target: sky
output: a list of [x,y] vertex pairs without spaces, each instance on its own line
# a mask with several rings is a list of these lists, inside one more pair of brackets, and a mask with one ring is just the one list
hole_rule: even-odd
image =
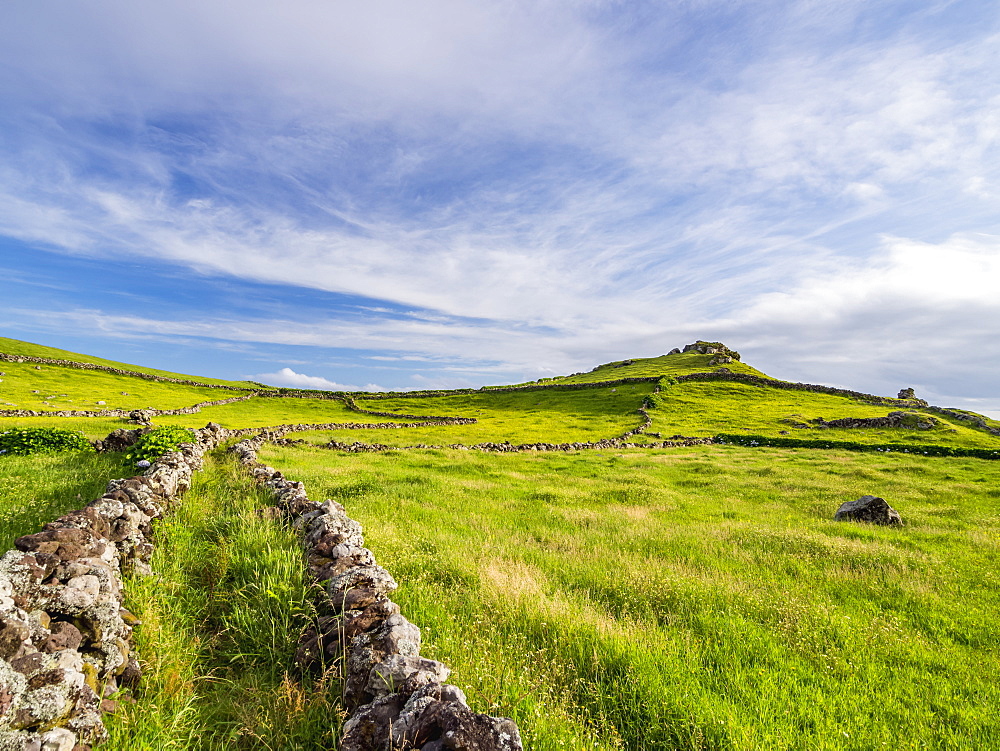
[[510,383],[581,371],[612,360],[656,356],[698,339],[720,340],[772,376],[890,395],[907,386],[932,402],[1000,416],[1000,5],[988,2],[848,0],[677,0],[666,2],[583,0],[367,0],[171,0],[4,0],[0,13],[0,335],[174,371],[316,388],[406,389]]

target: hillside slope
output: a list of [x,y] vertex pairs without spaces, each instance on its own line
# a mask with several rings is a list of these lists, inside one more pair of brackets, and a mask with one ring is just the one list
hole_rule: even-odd
[[78,363],[87,363],[134,372],[163,377],[197,381],[202,383],[242,388],[252,387],[257,388],[261,386],[245,381],[237,381],[194,376],[129,364],[32,343],[0,336],[0,353],[4,354],[65,360]]

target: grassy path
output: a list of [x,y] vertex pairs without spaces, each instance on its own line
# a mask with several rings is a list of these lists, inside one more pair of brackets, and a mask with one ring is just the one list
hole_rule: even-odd
[[144,676],[134,704],[125,703],[108,723],[112,738],[102,749],[128,751],[139,749],[331,749],[339,731],[339,685],[322,681],[306,687],[287,674],[295,642],[304,623],[311,617],[310,594],[303,578],[302,554],[294,534],[255,512],[267,503],[257,488],[225,457],[210,458],[176,512],[157,528],[157,546],[152,563],[155,575],[127,582],[128,606],[143,622],[135,633]]

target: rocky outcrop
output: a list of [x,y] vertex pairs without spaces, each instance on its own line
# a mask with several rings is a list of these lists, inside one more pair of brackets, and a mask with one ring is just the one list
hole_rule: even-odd
[[894,509],[882,498],[869,495],[865,495],[855,501],[849,501],[842,504],[836,513],[834,519],[864,522],[890,526],[899,526],[903,524],[902,520],[898,512]]
[[727,347],[720,342],[709,342],[700,340],[694,343],[686,345],[681,352],[683,353],[694,352],[698,354],[715,355],[716,357],[709,363],[712,365],[731,362],[735,360],[740,360],[740,356],[738,352]]
[[302,483],[286,480],[280,472],[257,461],[256,453],[265,438],[259,437],[242,441],[231,449],[258,482],[272,491],[279,514],[300,533],[310,575],[321,593],[317,603],[318,621],[301,635],[295,661],[300,670],[322,672],[332,665],[340,665],[344,673],[344,705],[348,714],[340,744],[341,751],[393,751],[398,748],[431,751],[519,751],[522,747],[517,727],[512,720],[472,712],[461,690],[445,683],[450,670],[440,662],[420,657],[421,630],[407,620],[389,597],[398,586],[390,574],[376,563],[373,553],[365,547],[360,525],[347,516],[342,506],[331,499],[319,504],[309,499]]
[[895,411],[884,417],[868,418],[843,418],[827,421],[819,418],[806,425],[796,425],[800,427],[840,428],[853,429],[894,428],[904,428],[922,430],[933,429],[937,423],[935,419],[911,412]]
[[[219,426],[211,425],[196,432],[196,441],[160,458],[141,476],[111,481],[103,497],[46,525],[41,532],[16,539],[15,548],[0,558],[0,749],[82,750],[106,736],[100,714],[115,709],[112,697],[119,687],[136,685],[140,670],[129,641],[137,619],[123,607],[122,572],[134,569],[145,573],[153,550],[151,522],[163,516],[189,486],[192,473],[201,467],[202,452],[217,444],[225,432]],[[109,436],[105,443],[113,444],[121,438]]]
[[993,435],[1000,436],[1000,429],[992,427],[988,424],[983,416],[976,414],[938,407],[931,406],[926,408],[927,410],[946,417],[966,423],[970,427],[981,429]]

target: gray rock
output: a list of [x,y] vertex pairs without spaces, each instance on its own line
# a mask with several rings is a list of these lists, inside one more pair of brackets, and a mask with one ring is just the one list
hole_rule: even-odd
[[834,519],[866,522],[884,525],[901,526],[903,522],[898,512],[891,507],[884,499],[876,496],[866,495],[855,501],[849,501],[842,504],[836,513]]

